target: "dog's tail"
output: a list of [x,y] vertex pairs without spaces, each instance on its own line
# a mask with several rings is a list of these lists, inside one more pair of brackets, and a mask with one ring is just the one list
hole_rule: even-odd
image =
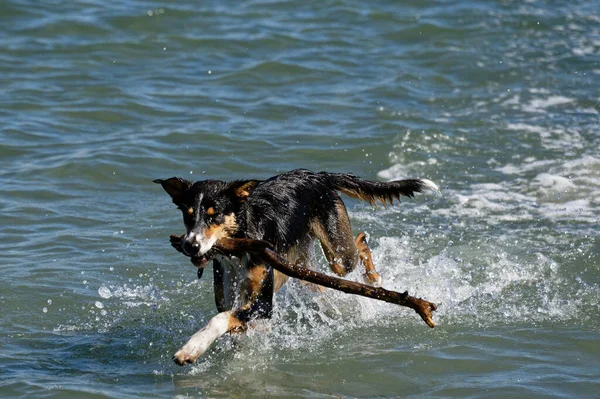
[[351,174],[344,174],[321,172],[327,176],[328,183],[337,190],[351,197],[364,200],[374,206],[379,200],[383,205],[392,204],[394,199],[400,201],[400,196],[413,197],[415,193],[422,193],[426,191],[438,192],[439,188],[431,181],[427,179],[409,179],[386,182],[378,182],[363,180]]

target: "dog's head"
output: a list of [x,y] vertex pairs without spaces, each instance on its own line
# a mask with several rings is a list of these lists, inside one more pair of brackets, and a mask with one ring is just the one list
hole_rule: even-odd
[[182,241],[182,249],[184,254],[191,257],[193,263],[199,267],[204,267],[212,258],[213,254],[211,250],[217,240],[223,238],[229,238],[234,236],[238,229],[236,215],[241,205],[253,191],[259,181],[253,180],[226,182],[215,180],[206,180],[193,183],[178,177],[173,177],[165,180],[158,179],[153,182],[160,184],[171,197],[175,205],[182,211],[184,223],[186,227],[186,234]]

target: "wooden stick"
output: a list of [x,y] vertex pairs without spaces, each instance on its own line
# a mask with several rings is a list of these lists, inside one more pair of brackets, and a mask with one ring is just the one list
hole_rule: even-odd
[[435,304],[422,299],[409,296],[407,291],[401,293],[346,280],[336,277],[329,276],[325,274],[292,264],[275,252],[267,242],[263,241],[240,238],[234,239],[219,239],[215,245],[216,249],[224,255],[229,256],[234,255],[241,257],[246,253],[255,255],[275,269],[286,275],[347,293],[358,295],[391,303],[411,308],[416,311],[427,325],[432,328],[436,325],[432,319],[432,312],[438,308]]

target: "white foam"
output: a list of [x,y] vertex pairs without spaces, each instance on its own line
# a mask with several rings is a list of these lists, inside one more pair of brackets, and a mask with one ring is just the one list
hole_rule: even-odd
[[537,175],[532,182],[532,185],[537,186],[537,191],[536,198],[546,198],[551,201],[555,199],[560,199],[562,195],[570,192],[574,193],[577,189],[577,188],[570,178],[558,175],[543,172]]
[[532,125],[524,123],[508,123],[506,126],[507,129],[512,130],[534,133],[542,135],[547,134],[547,129],[543,127],[539,126]]
[[[406,164],[398,163],[394,165],[387,169],[381,171],[377,173],[377,176],[382,179],[387,181],[404,179],[413,177],[418,175],[419,173],[413,172],[421,170],[428,165],[433,165],[437,164],[437,160],[434,158],[430,158],[425,162],[414,162]],[[421,180],[427,180],[426,178]]]
[[[430,211],[435,215],[447,218],[460,218],[483,219],[487,225],[511,221],[546,220],[554,222],[560,220],[569,220],[594,224],[598,222],[598,215],[600,211],[600,157],[593,155],[585,155],[579,158],[571,159],[562,158],[542,160],[530,157],[501,165],[496,161],[490,163],[497,166],[493,169],[506,175],[506,179],[487,183],[482,181],[486,176],[473,174],[471,184],[459,190],[452,189],[454,182],[449,182],[449,188],[444,189],[444,197],[435,200],[439,205]],[[405,166],[396,165],[380,172],[379,176],[391,180],[399,179],[415,173],[410,171],[415,165],[410,164]],[[363,217],[378,225],[377,215]],[[411,212],[419,212],[419,207],[414,207],[411,203]],[[569,136],[573,140],[579,140],[580,136]],[[532,128],[536,133],[542,130]]]
[[538,170],[542,170],[556,164],[556,161],[547,160],[545,161],[540,161],[530,158],[519,164],[514,164],[510,163],[503,166],[500,166],[494,169],[508,175],[518,175],[523,174],[527,172]]
[[560,106],[568,104],[574,103],[574,99],[563,96],[557,95],[552,95],[542,98],[535,98],[529,101],[529,103],[523,106],[523,110],[527,112],[537,113],[541,112],[545,112],[548,108]]
[[[411,294],[421,296],[441,305],[433,318],[441,325],[464,323],[465,318],[473,320],[480,324],[503,322],[515,322],[552,320],[567,320],[578,317],[583,311],[579,307],[581,295],[600,291],[598,287],[581,287],[581,293],[576,290],[566,293],[557,288],[564,284],[559,264],[539,252],[533,259],[522,259],[508,252],[514,245],[512,241],[503,239],[486,243],[482,246],[482,242],[465,243],[461,246],[451,245],[437,254],[416,263],[411,256],[418,244],[407,238],[383,237],[374,250],[374,261],[384,275],[384,287],[399,290],[408,289]],[[398,308],[382,306],[378,311],[400,313]],[[405,316],[410,319],[410,314]]]

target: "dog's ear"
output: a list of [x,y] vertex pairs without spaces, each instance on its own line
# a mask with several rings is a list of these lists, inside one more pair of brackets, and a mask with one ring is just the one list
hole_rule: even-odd
[[171,197],[173,201],[176,205],[181,205],[181,199],[184,191],[188,189],[193,183],[187,180],[177,177],[173,177],[165,180],[159,179],[154,180],[153,183],[161,184],[164,189]]
[[260,182],[259,180],[239,180],[229,183],[229,190],[233,190],[232,191],[235,197],[242,201],[246,200],[247,197],[251,195],[251,194],[254,189]]

